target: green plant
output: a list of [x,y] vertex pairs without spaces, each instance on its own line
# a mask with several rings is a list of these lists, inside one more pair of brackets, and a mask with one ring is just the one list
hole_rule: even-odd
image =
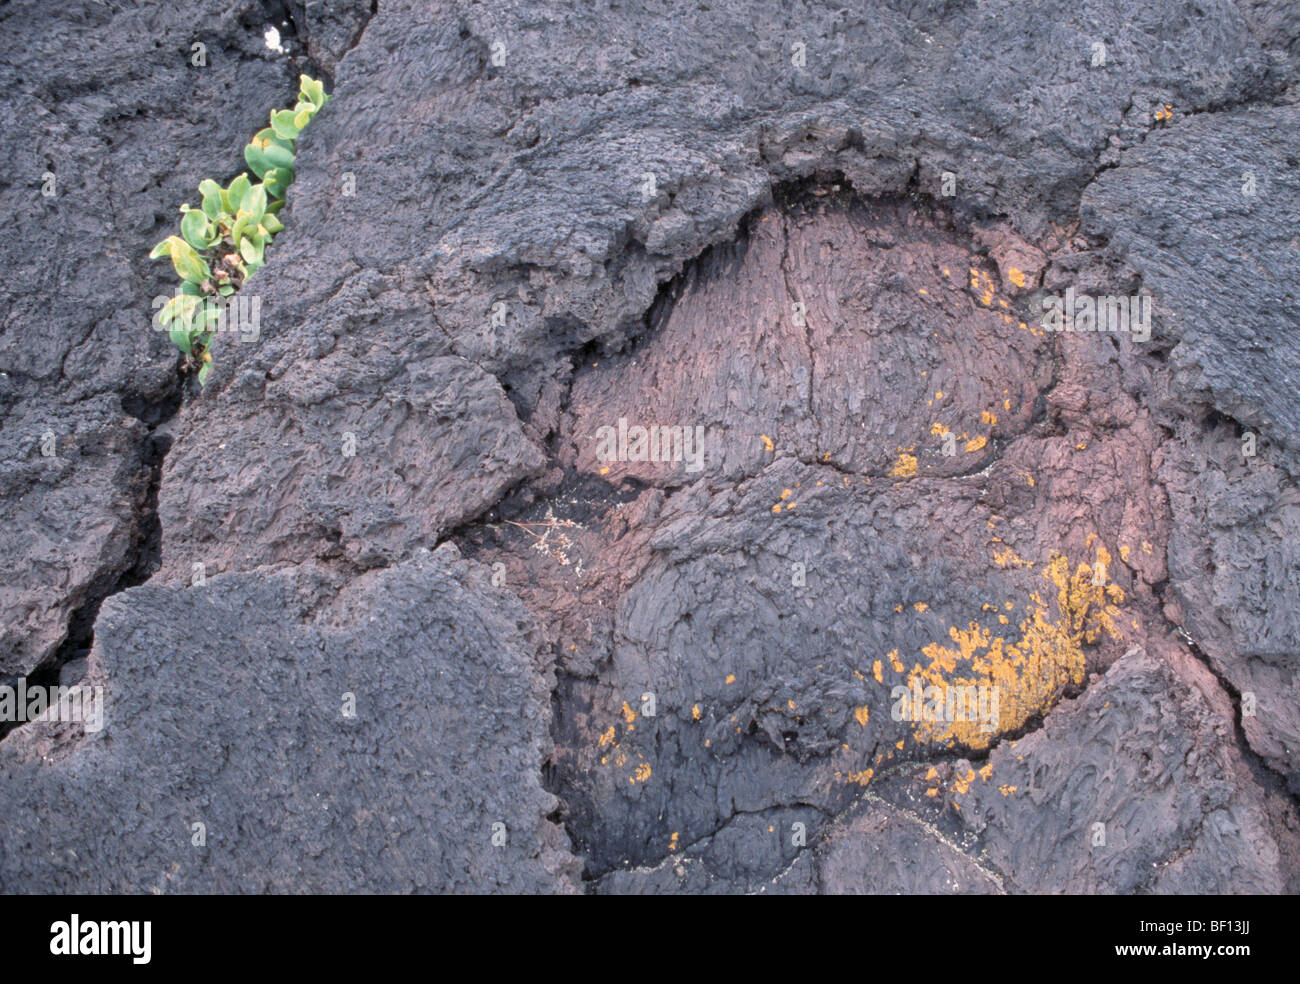
[[240,289],[264,263],[265,250],[283,226],[278,217],[287,189],[294,179],[295,142],[300,132],[328,100],[321,82],[302,75],[297,103],[292,110],[272,110],[269,126],[258,132],[244,150],[244,158],[257,180],[255,184],[243,171],[225,189],[210,179],[200,182],[201,208],[182,205],[181,234],[169,236],[151,250],[150,259],[169,257],[182,282],[178,293],[164,305],[158,315],[159,323],[169,327],[170,338],[186,357],[185,368],[197,365],[199,384],[204,384],[211,366],[211,345],[215,332],[212,324],[221,318],[226,300]]

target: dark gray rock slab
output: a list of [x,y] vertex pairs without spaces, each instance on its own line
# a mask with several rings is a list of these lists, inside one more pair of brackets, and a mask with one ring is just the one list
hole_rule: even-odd
[[1263,796],[1235,744],[1227,698],[1207,669],[1176,643],[1155,652],[1136,651],[1115,664],[1077,700],[1057,707],[1047,718],[1043,729],[992,751],[987,774],[969,767],[952,797],[964,822],[981,836],[979,849],[1005,877],[1008,890],[1033,892],[1218,894],[1282,892],[1286,882],[1278,840],[1270,830]]
[[343,585],[312,566],[218,576],[188,590],[149,584],[114,596],[102,607],[86,686],[103,686],[106,711],[102,730],[88,733],[77,725],[30,723],[9,736],[0,748],[0,888],[6,892],[574,892],[580,868],[562,831],[547,819],[556,802],[540,785],[541,765],[549,753],[549,666],[524,640],[525,611],[488,585],[487,574],[445,548]]

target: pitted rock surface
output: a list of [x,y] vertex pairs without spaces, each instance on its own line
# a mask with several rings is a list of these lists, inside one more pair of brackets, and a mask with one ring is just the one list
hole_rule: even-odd
[[[5,891],[1294,892],[1300,888],[1297,415],[1300,19],[1289,2],[880,3],[861,10],[817,2],[650,3],[288,0],[221,5],[24,2],[0,10],[0,201],[12,219],[0,241],[0,461],[0,684],[83,679],[109,694],[104,730],[29,722],[0,734],[0,885]],[[282,232],[250,286],[262,305],[257,337],[220,337],[206,388],[178,375],[175,353],[149,320],[170,273],[146,257],[203,177],[233,178],[243,145],[302,72],[324,77],[333,98],[301,139]],[[1045,331],[1043,299],[1066,292],[1151,298],[1151,335]],[[973,692],[975,720],[908,720],[897,693]],[[997,684],[997,714],[980,720],[978,694]]]

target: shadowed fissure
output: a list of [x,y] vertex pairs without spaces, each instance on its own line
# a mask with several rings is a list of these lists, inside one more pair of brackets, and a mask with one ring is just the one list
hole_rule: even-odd
[[[24,692],[71,686],[84,676],[87,658],[94,641],[94,624],[104,600],[127,589],[146,583],[160,567],[161,526],[158,514],[158,497],[164,460],[172,444],[171,423],[180,411],[187,390],[192,394],[199,390],[193,379],[178,377],[160,393],[146,398],[135,392],[122,393],[122,411],[145,426],[139,453],[139,486],[142,493],[133,504],[135,520],[129,533],[130,547],[118,568],[106,572],[87,587],[85,600],[71,614],[64,640],[55,651],[21,679]],[[332,81],[333,76],[310,55],[295,22],[293,5],[276,0],[266,0],[259,18],[247,13],[243,19],[244,28],[256,34],[267,24],[276,27],[280,44],[287,46],[290,61],[297,70]],[[0,740],[30,722],[24,716],[16,720],[0,720]],[[378,6],[374,4],[359,25],[348,49],[355,46]],[[244,161],[231,158],[228,179],[246,168]],[[19,686],[20,678],[0,676],[0,685]],[[147,261],[141,261],[140,280],[147,279]]]

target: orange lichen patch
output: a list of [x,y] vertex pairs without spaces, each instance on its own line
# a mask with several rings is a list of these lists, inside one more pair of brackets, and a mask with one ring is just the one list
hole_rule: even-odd
[[679,832],[674,831],[671,836],[668,850],[673,853],[677,850],[679,838]]
[[789,498],[792,493],[792,490],[788,488],[785,488],[780,495],[780,500],[785,500]]
[[702,714],[700,706],[698,703],[693,705],[692,710],[692,719],[696,721],[701,720]]
[[984,448],[987,443],[987,436],[981,435],[968,441],[965,446],[966,453],[970,453],[978,451]]
[[991,278],[987,273],[971,268],[970,273],[970,288],[978,295],[981,302],[984,306],[991,306],[995,293],[995,289]]
[[1152,544],[1146,541],[1142,541],[1141,548],[1144,554],[1151,554],[1153,550]]
[[938,390],[935,394],[935,400],[940,400],[944,398],[944,394],[942,390]]
[[1120,545],[1120,555],[1123,562],[1127,563],[1131,552],[1131,547],[1124,545]]
[[998,787],[1000,792],[1004,797],[1016,792],[1018,787],[1014,785],[1008,785],[1005,784]]
[[932,643],[922,648],[929,665],[917,665],[908,677],[915,740],[921,743],[959,744],[974,749],[985,749],[998,734],[1014,730],[1050,707],[1065,684],[1082,684],[1087,666],[1082,645],[1096,643],[1103,633],[1116,638],[1115,618],[1124,592],[1116,585],[1094,585],[1094,567],[1082,562],[1071,577],[1067,558],[1054,551],[1042,575],[1057,587],[1054,618],[1049,605],[1035,592],[1030,595],[1034,605],[1018,626],[1019,637],[1006,638],[974,620],[966,628],[950,627],[948,643]]
[[734,683],[736,679],[735,674],[728,674],[725,679],[725,683],[729,685]]
[[603,466],[599,471],[600,476],[607,475],[610,471],[610,466]]
[[[1004,399],[1004,410],[1010,411],[1011,407],[1011,401],[1008,399]],[[1023,328],[1024,326],[1022,323],[1021,327]]]
[[877,683],[883,683],[882,666],[881,660],[875,660],[873,666],[873,676]]
[[894,609],[895,613],[900,613],[903,611],[903,607],[900,603],[900,605],[896,605]]
[[899,456],[890,474],[897,478],[908,478],[916,475],[918,468],[918,459],[913,455],[909,453],[913,448],[900,449]]
[[967,769],[966,773],[955,773],[953,779],[953,789],[958,794],[964,794],[968,792],[976,773],[973,769]]
[[[1053,554],[1044,575],[1056,585],[1058,590],[1058,606],[1068,622],[1068,628],[1072,635],[1089,644],[1096,643],[1103,633],[1113,638],[1119,637],[1113,621],[1119,615],[1118,604],[1124,600],[1124,590],[1115,584],[1097,584],[1097,567],[1081,562],[1071,577],[1068,560],[1061,554]],[[1109,563],[1110,555],[1103,545],[1097,549],[1098,561],[1103,568]]]
[[935,422],[930,429],[930,434],[940,436],[946,435],[949,431],[949,428],[940,422]]
[[1008,278],[1012,284],[1019,288],[1025,288],[1027,281],[1024,272],[1015,267],[1010,267],[1007,272]]
[[645,782],[650,778],[652,773],[651,766],[647,763],[641,763],[635,768],[633,776],[629,777],[629,782],[634,784],[636,782]]
[[923,613],[928,610],[928,604],[924,602],[915,602],[913,608],[919,613]]
[[771,512],[774,514],[778,514],[782,511],[782,507],[779,502],[771,507]]
[[896,743],[896,748],[901,751],[904,748],[905,741],[901,739]]
[[774,451],[774,442],[769,436],[761,433],[760,438],[764,445],[766,451],[770,452]]
[[928,295],[928,291],[923,288],[919,288],[917,293],[924,296]]
[[625,700],[622,705],[622,713],[625,720],[629,725],[634,723],[637,717],[637,713],[631,709],[628,703]]
[[928,797],[937,797],[938,793],[938,788],[930,788],[925,791],[925,795]]
[[857,708],[854,712],[854,716],[860,725],[865,726],[868,724],[869,718],[869,707],[865,705]]
[[886,657],[890,659],[892,668],[895,673],[904,673],[905,667],[898,656],[898,650],[896,649],[890,652]]
[[1009,546],[1003,549],[995,550],[993,554],[993,561],[1001,568],[1013,568],[1034,567],[1034,562],[1027,561],[1017,555]]
[[981,418],[984,423],[990,426],[994,426],[997,424],[998,420],[997,416],[990,411],[982,411]]
[[982,781],[987,781],[991,776],[994,768],[992,763],[988,763],[978,771]]
[[598,741],[598,747],[602,747],[613,744],[615,740],[615,727],[611,724],[601,736]]
[[1166,104],[1155,111],[1154,118],[1157,121],[1162,121],[1170,119],[1172,116],[1172,104]]
[[869,768],[860,772],[849,772],[847,778],[849,783],[855,783],[864,786],[869,784],[874,774],[874,770]]

